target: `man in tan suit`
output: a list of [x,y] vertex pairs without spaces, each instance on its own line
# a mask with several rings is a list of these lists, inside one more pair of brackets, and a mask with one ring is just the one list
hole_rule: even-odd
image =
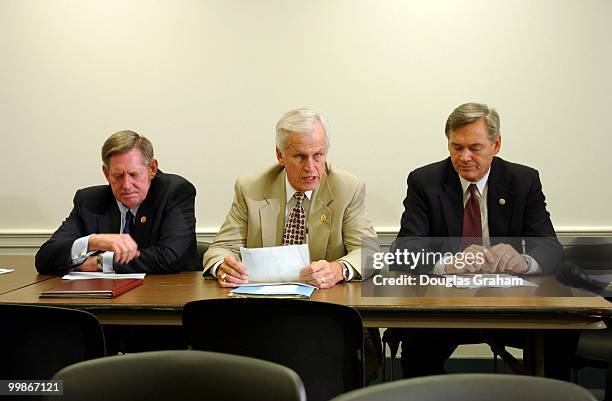
[[[279,164],[264,172],[239,178],[235,185],[235,197],[229,213],[217,236],[204,257],[204,274],[214,275],[222,287],[234,287],[248,282],[248,271],[239,259],[239,247],[252,248],[278,246],[289,243],[308,243],[312,262],[303,268],[300,274],[301,280],[321,288],[329,288],[340,282],[362,279],[362,256],[379,251],[375,231],[365,212],[365,185],[361,180],[347,172],[333,168],[326,160],[329,143],[329,134],[325,120],[313,110],[304,108],[291,111],[282,116],[276,127],[276,156]],[[302,212],[302,230],[292,242],[288,232],[293,212],[298,209]]]

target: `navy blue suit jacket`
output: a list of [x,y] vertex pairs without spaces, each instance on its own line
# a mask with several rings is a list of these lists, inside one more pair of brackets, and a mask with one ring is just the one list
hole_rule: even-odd
[[[145,199],[139,207],[135,221],[135,226],[130,234],[137,244],[141,255],[126,264],[114,264],[114,270],[119,273],[143,272],[148,273],[171,273],[183,270],[201,270],[201,264],[197,259],[195,228],[195,187],[188,181],[180,176],[164,173],[158,170]],[[49,240],[44,243],[37,253],[35,262],[38,272],[46,274],[61,274],[72,268],[71,263],[71,248],[76,239],[92,234],[120,232],[120,212],[109,184],[80,189],[75,194],[71,213]]]
[[[562,260],[563,250],[557,239],[546,205],[538,172],[534,169],[526,166],[509,162],[494,156],[488,180],[488,192],[487,199],[489,235],[493,244],[501,242],[511,243],[518,251],[522,252],[520,238],[526,238],[527,251],[541,266],[545,275],[553,273]],[[450,158],[419,168],[410,173],[407,180],[407,194],[403,203],[405,208],[401,220],[401,226],[395,246],[401,248],[402,238],[415,237],[461,237],[463,220],[463,195],[458,173],[454,170]],[[453,253],[460,249],[452,249]]]

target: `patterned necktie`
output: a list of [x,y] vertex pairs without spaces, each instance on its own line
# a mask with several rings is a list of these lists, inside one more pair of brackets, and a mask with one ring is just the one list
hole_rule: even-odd
[[289,215],[286,222],[282,245],[296,245],[303,244],[305,240],[305,214],[302,202],[305,195],[303,192],[296,192],[293,196],[296,200],[296,204]]
[[125,224],[122,232],[125,234],[131,234],[129,233],[133,230],[134,222],[134,216],[131,211],[132,210],[128,210],[126,214],[125,220]]
[[482,227],[479,201],[476,192],[477,188],[475,184],[469,184],[468,191],[470,192],[470,196],[465,204],[463,218],[462,243],[462,249],[464,249],[468,246],[474,244],[482,245]]

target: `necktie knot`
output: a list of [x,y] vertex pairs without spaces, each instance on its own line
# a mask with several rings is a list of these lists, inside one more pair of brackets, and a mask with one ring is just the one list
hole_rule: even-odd
[[469,185],[468,190],[469,191],[471,196],[477,196],[477,188],[476,184],[473,183]]
[[305,193],[303,192],[295,192],[293,196],[296,200],[298,204],[302,202],[305,195]]

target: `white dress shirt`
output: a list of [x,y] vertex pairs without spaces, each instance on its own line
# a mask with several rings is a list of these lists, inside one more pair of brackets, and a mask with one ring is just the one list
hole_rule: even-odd
[[[460,176],[459,177],[463,194],[463,204],[464,208],[470,196],[470,193],[468,189],[471,184],[475,184],[477,188],[476,195],[479,201],[482,229],[482,236],[483,246],[487,248],[491,248],[491,240],[489,235],[488,218],[488,209],[486,200],[488,193],[488,178],[490,173],[490,169],[478,182],[471,182]],[[537,261],[528,255],[523,253],[522,255],[525,259],[529,267],[525,274],[532,274],[541,273],[542,270]],[[441,260],[434,266],[433,273],[438,275],[445,274],[443,261]]]

